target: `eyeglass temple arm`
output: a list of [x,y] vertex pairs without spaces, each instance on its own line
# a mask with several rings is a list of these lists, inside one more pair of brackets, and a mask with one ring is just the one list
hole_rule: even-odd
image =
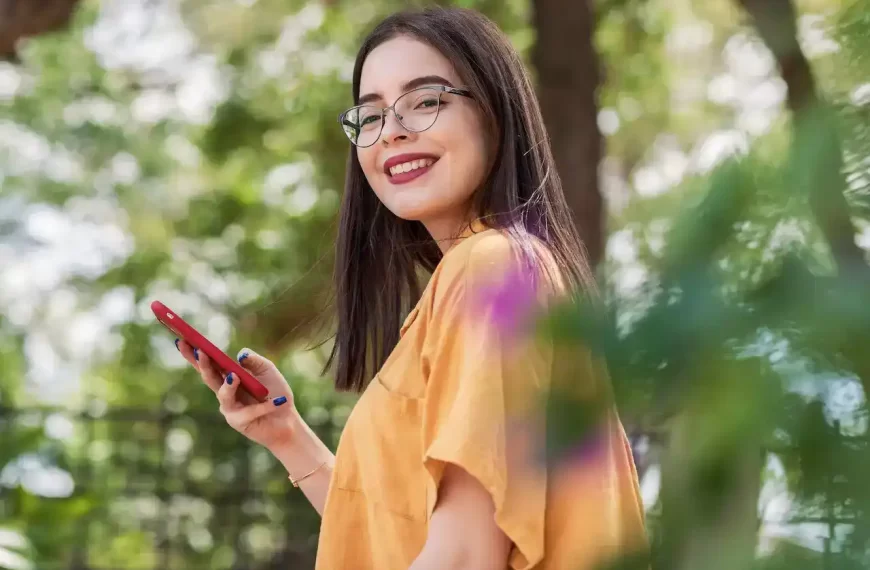
[[463,96],[470,98],[474,98],[471,92],[467,90],[456,88],[451,87],[443,86],[443,90],[448,93]]
[[339,123],[352,129],[358,134],[360,130],[361,130],[359,126],[352,123],[348,121],[344,120],[344,113],[343,113],[339,115],[338,119]]

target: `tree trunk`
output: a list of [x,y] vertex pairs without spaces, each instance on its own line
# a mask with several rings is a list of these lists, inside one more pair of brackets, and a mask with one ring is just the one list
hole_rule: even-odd
[[600,80],[599,63],[593,42],[595,24],[591,0],[534,0],[533,7],[537,39],[533,54],[533,61],[537,74],[537,88],[545,124],[551,140],[556,163],[578,231],[588,251],[590,264],[595,267],[602,257],[604,250],[604,209],[598,181],[598,167],[602,154],[603,140],[597,124],[597,103],[596,94]]
[[19,39],[36,36],[63,28],[68,24],[74,9],[79,0],[0,0],[0,60],[16,60],[16,45]]

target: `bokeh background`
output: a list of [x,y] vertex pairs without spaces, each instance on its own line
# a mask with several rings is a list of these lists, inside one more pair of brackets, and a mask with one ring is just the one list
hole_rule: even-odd
[[[380,18],[396,10],[427,3],[387,0],[0,0],[0,568],[11,570],[311,569],[319,519],[273,458],[222,424],[211,393],[203,388],[148,309],[151,299],[161,299],[231,354],[248,345],[273,359],[289,379],[305,416],[333,449],[354,400],[319,374],[329,348],[329,328],[310,324],[328,308],[336,218],[348,145],[334,118],[352,103],[349,83],[355,48]],[[863,0],[461,0],[454,4],[484,11],[508,33],[534,76],[566,192],[599,277],[606,307],[563,307],[540,327],[563,342],[589,345],[608,359],[620,411],[634,447],[651,534],[653,567],[664,569],[849,569],[870,567],[870,458],[866,395],[870,377],[870,2]],[[553,440],[570,446],[584,436],[576,405],[552,406]],[[640,567],[628,556],[619,567]]]

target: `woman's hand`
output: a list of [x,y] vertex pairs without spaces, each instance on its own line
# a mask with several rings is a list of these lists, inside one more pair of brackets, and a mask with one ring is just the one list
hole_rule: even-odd
[[258,402],[244,390],[239,390],[240,379],[234,374],[222,377],[208,356],[201,351],[197,351],[180,339],[176,344],[184,358],[193,365],[200,374],[202,380],[217,396],[221,412],[230,426],[253,441],[269,449],[274,450],[288,443],[293,434],[294,428],[299,417],[294,405],[293,394],[286,380],[271,361],[248,349],[242,349],[239,353],[238,359],[242,367],[258,379],[269,390],[269,399],[263,402]]
[[243,390],[238,389],[240,380],[233,375],[228,378],[221,376],[215,366],[205,354],[200,351],[195,352],[191,346],[179,339],[176,344],[185,359],[195,367],[205,384],[217,395],[221,412],[232,427],[253,441],[267,448],[285,467],[291,478],[295,480],[310,473],[299,485],[306,496],[317,511],[322,515],[335,457],[303,420],[295,408],[293,394],[287,382],[272,362],[248,349],[241,350],[238,357],[239,363],[269,390],[269,399],[264,402],[258,402]]

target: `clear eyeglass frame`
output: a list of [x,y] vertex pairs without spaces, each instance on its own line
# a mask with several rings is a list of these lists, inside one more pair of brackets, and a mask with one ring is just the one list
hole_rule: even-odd
[[[440,85],[423,86],[408,91],[397,98],[392,105],[382,108],[372,105],[359,105],[349,108],[337,117],[344,133],[350,142],[359,148],[366,148],[372,146],[380,139],[386,120],[387,112],[392,110],[402,127],[411,132],[422,132],[432,127],[436,122],[441,110],[441,96],[446,93],[474,99],[473,94],[468,90]],[[422,128],[413,128],[405,123],[401,115],[396,110],[396,106],[402,99],[411,94],[425,90],[436,91],[438,95],[438,105],[430,124]],[[361,126],[346,119],[354,112],[364,108],[371,110],[372,114],[368,117],[380,116],[380,124],[376,137],[369,144],[358,144]],[[354,137],[354,131],[356,135],[356,141]]]

